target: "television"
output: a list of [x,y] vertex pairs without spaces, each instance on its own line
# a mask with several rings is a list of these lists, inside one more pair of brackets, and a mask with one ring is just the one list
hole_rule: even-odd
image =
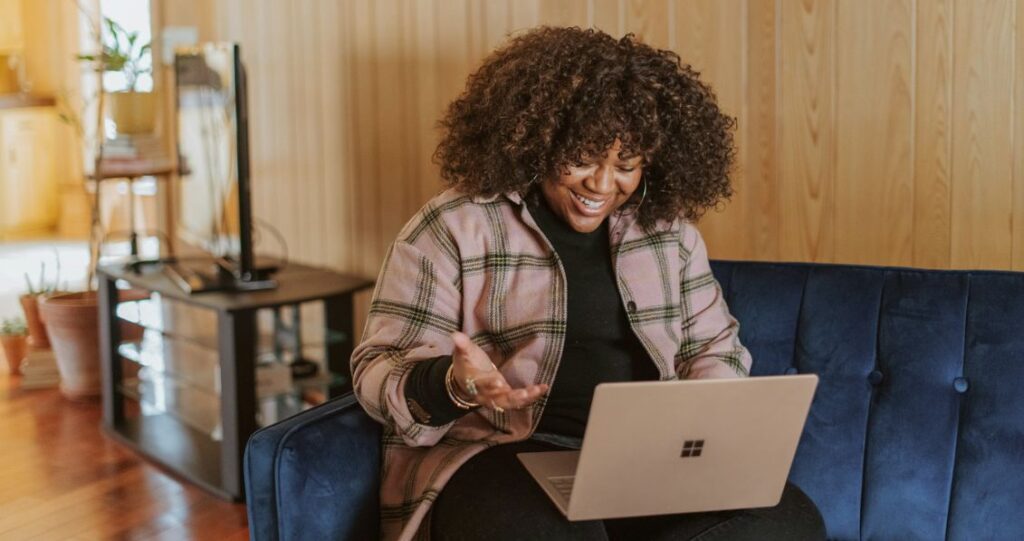
[[253,250],[253,233],[251,205],[246,77],[238,43],[205,43],[197,46],[177,49],[175,55],[176,116],[179,165],[179,181],[177,185],[175,231],[179,254],[186,256],[204,255],[215,261],[219,276],[203,276],[204,285],[197,283],[194,276],[189,277],[190,289],[253,289],[274,287],[269,277],[274,268],[258,268]]

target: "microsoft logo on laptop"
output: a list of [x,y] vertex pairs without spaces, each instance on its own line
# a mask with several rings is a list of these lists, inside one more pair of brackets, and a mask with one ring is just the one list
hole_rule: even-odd
[[704,444],[704,440],[686,440],[681,453],[680,457],[697,457],[701,456]]

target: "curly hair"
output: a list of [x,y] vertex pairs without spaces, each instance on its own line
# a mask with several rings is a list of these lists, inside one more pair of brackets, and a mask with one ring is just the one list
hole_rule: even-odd
[[637,218],[642,226],[651,227],[657,220],[671,220],[679,216],[694,220],[732,194],[729,176],[735,155],[732,132],[737,122],[721,112],[711,88],[699,80],[699,75],[674,52],[652,48],[629,34],[619,40],[594,29],[540,27],[516,37],[487,57],[477,71],[469,77],[464,92],[449,105],[439,124],[443,133],[434,158],[446,183],[472,195],[491,195],[514,191],[528,194],[535,180],[547,178],[588,156],[602,156],[618,137],[622,144],[621,157],[642,157],[646,194]]

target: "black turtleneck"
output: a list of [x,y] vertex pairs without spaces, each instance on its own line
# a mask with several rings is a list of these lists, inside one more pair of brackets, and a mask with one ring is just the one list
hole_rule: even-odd
[[581,233],[574,230],[551,210],[542,197],[536,197],[528,204],[529,211],[555,250],[562,264],[568,284],[567,325],[564,350],[537,432],[582,437],[591,406],[594,389],[599,383],[658,379],[657,369],[630,327],[616,281],[611,253],[607,218],[594,232]]

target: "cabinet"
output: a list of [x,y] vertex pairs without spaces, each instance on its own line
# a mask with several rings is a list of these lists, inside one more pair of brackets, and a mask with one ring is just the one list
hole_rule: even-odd
[[0,110],[0,236],[30,231],[51,229],[56,226],[58,215],[58,194],[54,154],[56,129],[56,115],[51,107],[30,107]]
[[0,0],[0,55],[12,52],[19,52],[24,48],[23,25],[21,2],[23,0]]
[[[139,273],[124,265],[106,266],[100,269],[101,358],[103,363],[103,426],[116,439],[220,497],[236,500],[243,498],[242,456],[250,433],[351,390],[349,362],[354,345],[353,294],[373,286],[367,279],[293,263],[275,276],[279,286],[275,290],[238,293],[219,292],[190,295],[177,288],[158,265],[144,267]],[[292,379],[290,365],[300,358],[319,367],[315,375]],[[130,294],[118,293],[118,286],[132,290]]]

